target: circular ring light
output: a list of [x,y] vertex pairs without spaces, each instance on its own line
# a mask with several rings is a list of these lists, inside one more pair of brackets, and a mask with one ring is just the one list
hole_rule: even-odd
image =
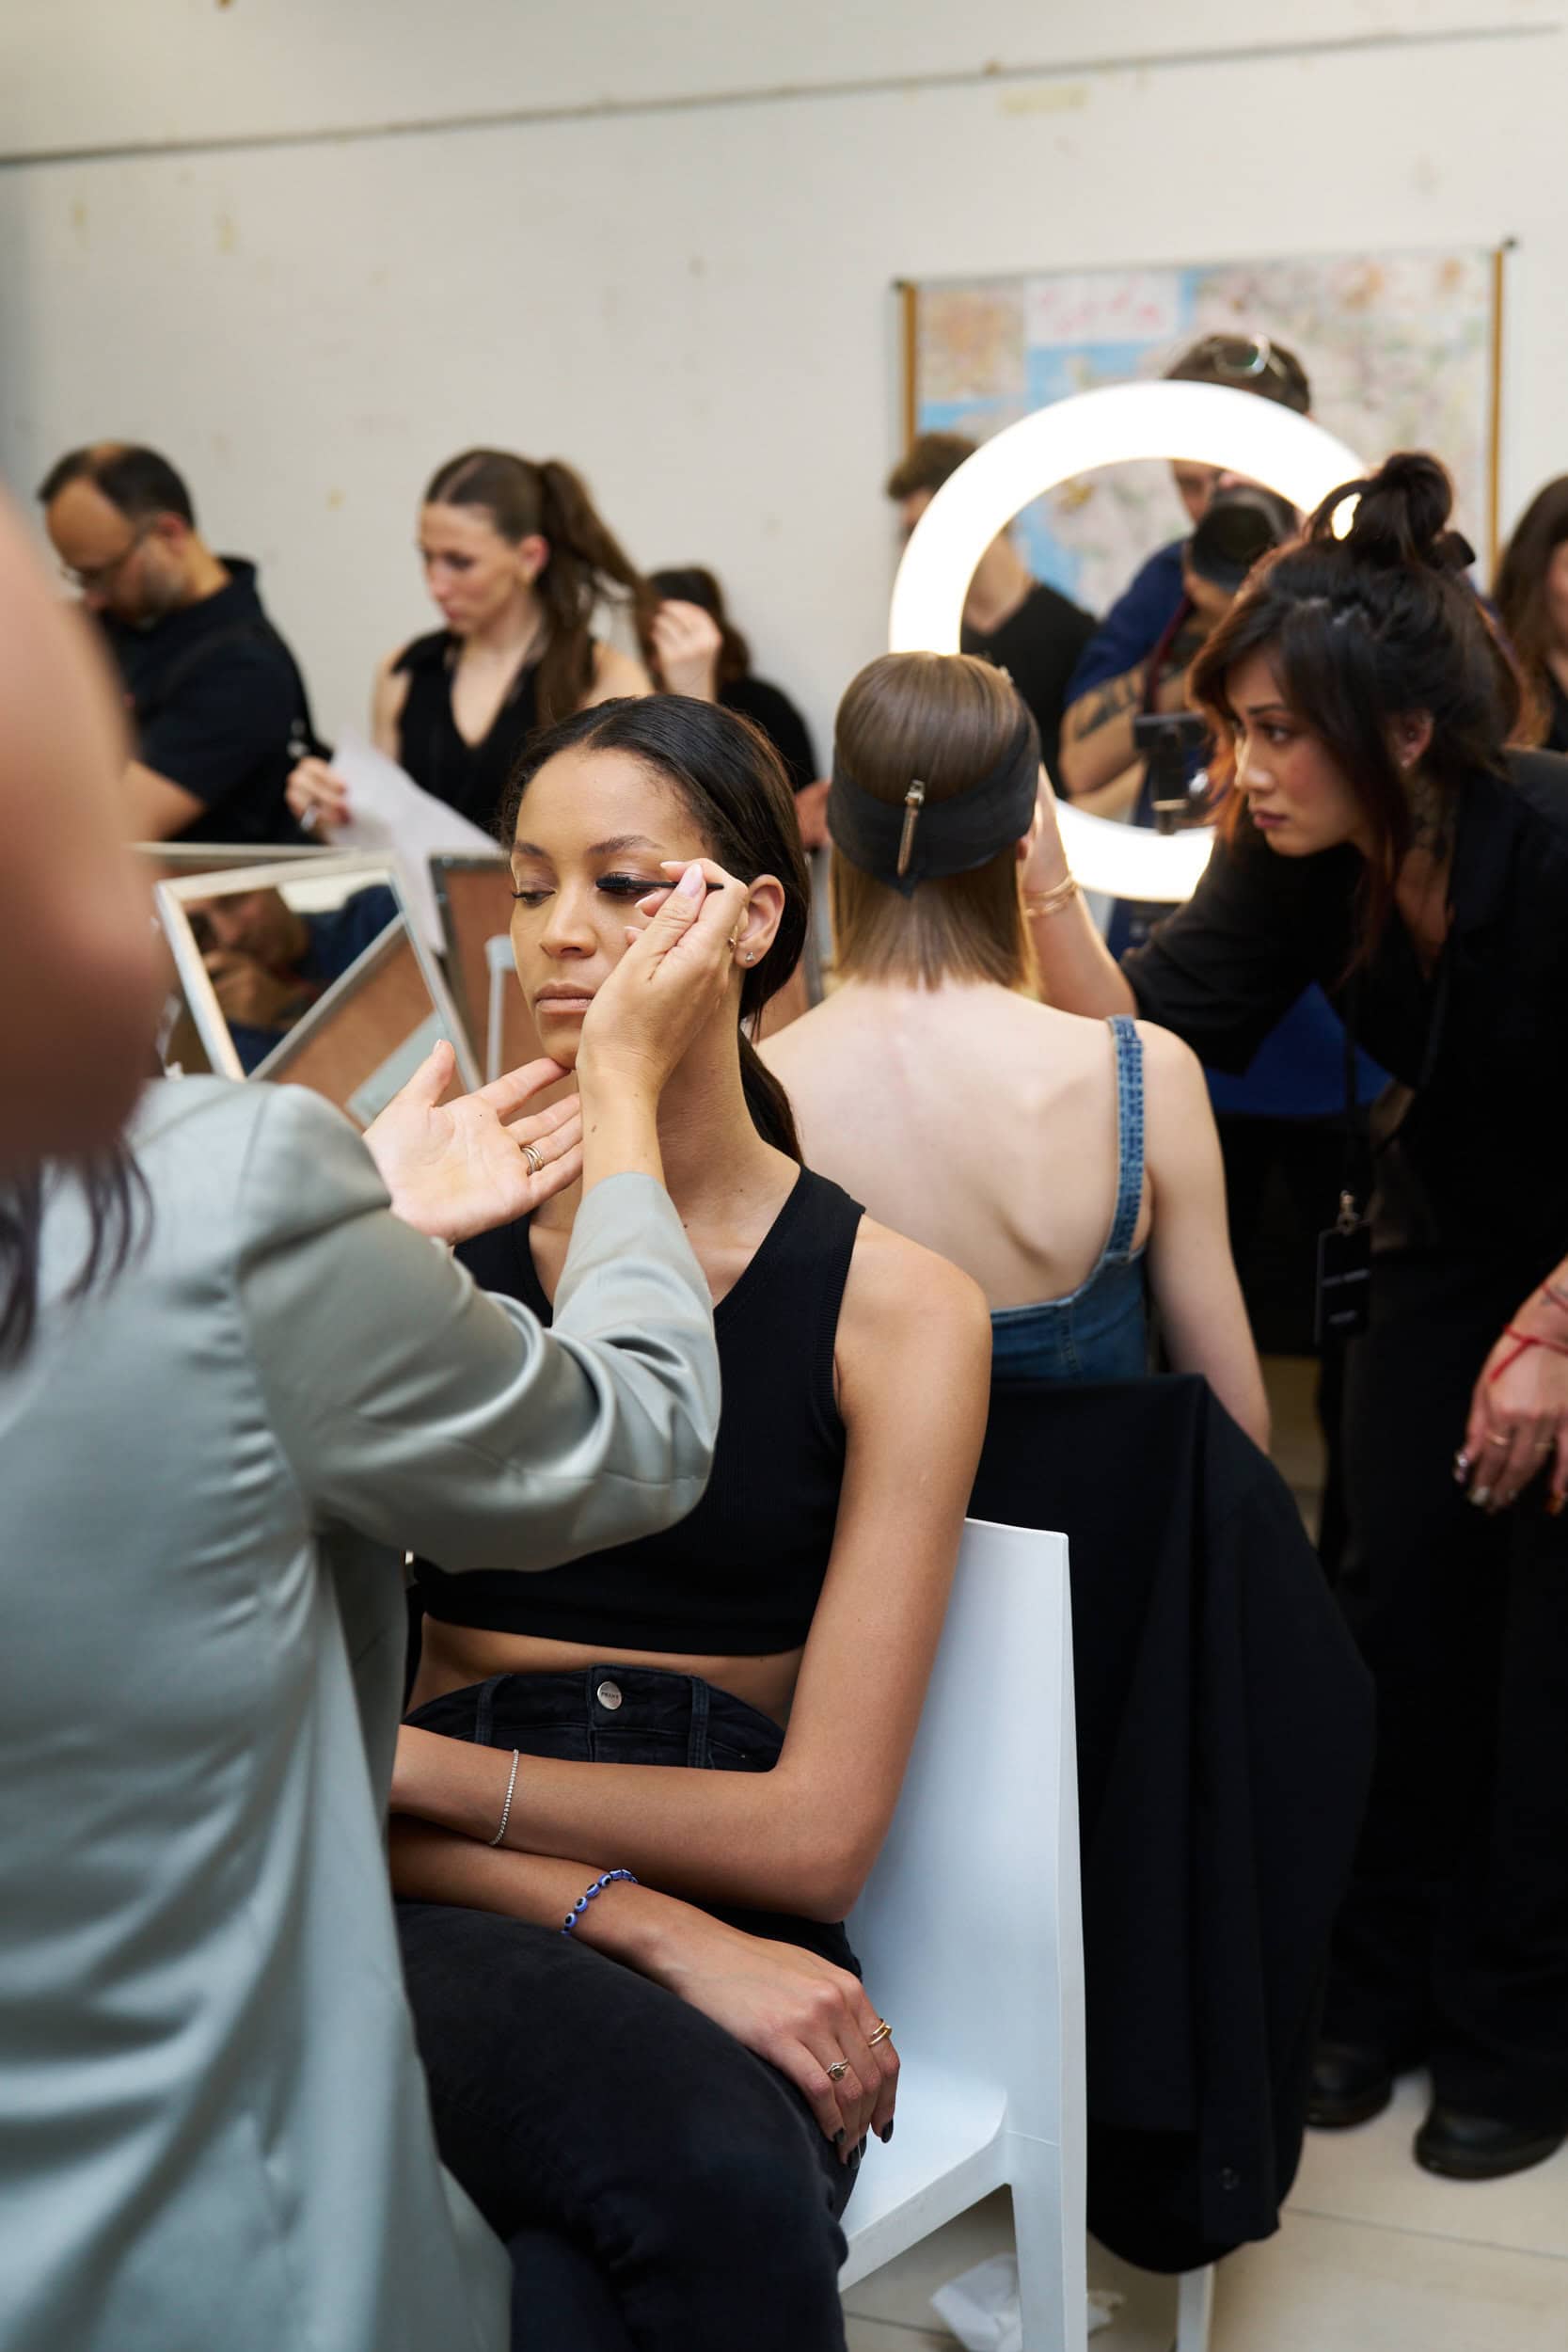
[[[1367,472],[1356,453],[1310,420],[1256,394],[1226,388],[1161,380],[1106,388],[1062,399],[986,440],[935,495],[911,537],[895,582],[890,621],[890,650],[954,652],[959,650],[963,604],[974,568],[991,540],[1033,499],[1088,469],[1131,460],[1166,458],[1220,467],[1274,489],[1302,512],[1311,512],[1332,489]],[[1069,866],[1085,888],[1139,900],[1180,902],[1189,897],[1209,859],[1214,836],[1208,827],[1164,835],[1087,814],[1061,799],[1057,815]]]

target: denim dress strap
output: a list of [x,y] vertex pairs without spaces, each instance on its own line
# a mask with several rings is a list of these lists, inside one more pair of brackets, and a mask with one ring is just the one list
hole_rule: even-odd
[[1121,1015],[1109,1018],[1117,1057],[1118,1165],[1118,1189],[1112,1230],[1101,1264],[1130,1263],[1142,1200],[1145,1169],[1145,1128],[1143,1047],[1132,1017]]

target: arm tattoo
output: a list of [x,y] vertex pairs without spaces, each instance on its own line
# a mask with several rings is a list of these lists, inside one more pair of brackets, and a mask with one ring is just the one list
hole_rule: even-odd
[[1082,740],[1136,706],[1143,695],[1143,674],[1140,667],[1106,683],[1103,687],[1084,697],[1080,712],[1073,728],[1074,739]]

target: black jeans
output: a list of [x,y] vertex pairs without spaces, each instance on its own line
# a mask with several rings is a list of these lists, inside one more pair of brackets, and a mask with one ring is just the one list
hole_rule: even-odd
[[[514,2256],[514,2345],[551,2352],[840,2352],[845,2340],[836,2282],[846,2246],[839,2223],[857,2169],[841,2165],[803,2098],[783,2076],[677,1996],[560,1931],[481,1912],[406,1900],[397,1905],[405,1978],[442,2156]],[[784,1735],[760,1712],[692,1677],[611,1664],[578,1673],[500,1677],[428,1703],[408,1718],[422,1728],[535,1756],[737,1771],[770,1770]],[[752,1912],[714,1912],[744,1931],[802,1947],[854,1970],[843,1928]]]
[[1377,1262],[1371,1329],[1349,1350],[1345,1438],[1350,1535],[1338,1595],[1377,1683],[1378,1743],[1371,1797],[1351,1892],[1337,1927],[1325,2029],[1334,2038],[1383,2047],[1396,2063],[1430,2058],[1437,2097],[1456,2106],[1521,2124],[1568,2129],[1568,1521],[1546,1517],[1537,1489],[1494,1519],[1474,1509],[1449,1473],[1482,1360],[1531,1283],[1529,1268],[1407,1256]]

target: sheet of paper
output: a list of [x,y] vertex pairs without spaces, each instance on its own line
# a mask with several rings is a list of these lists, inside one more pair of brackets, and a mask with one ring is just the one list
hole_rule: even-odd
[[348,727],[339,733],[331,765],[349,788],[350,820],[332,829],[331,847],[384,858],[398,868],[413,919],[427,945],[438,952],[443,948],[442,926],[428,863],[433,853],[497,854],[497,841],[446,804],[421,789],[404,770]]

